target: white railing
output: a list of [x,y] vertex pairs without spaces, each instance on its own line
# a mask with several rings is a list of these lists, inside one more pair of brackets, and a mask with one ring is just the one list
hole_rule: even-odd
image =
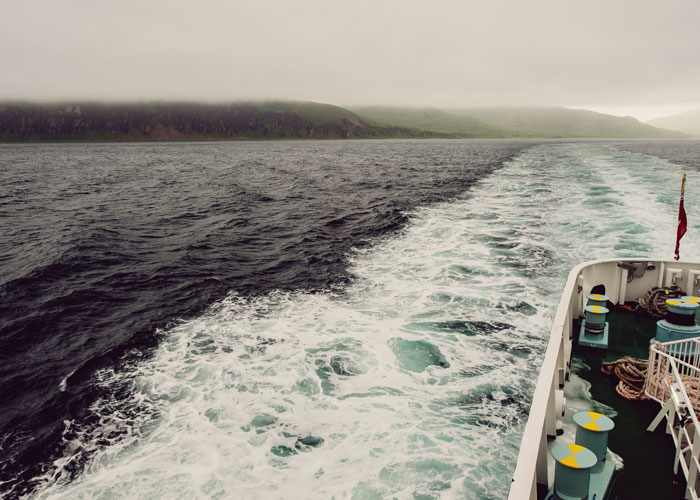
[[652,399],[660,403],[663,407],[647,429],[653,432],[661,421],[666,417],[666,432],[672,436],[676,450],[673,473],[677,473],[679,464],[687,481],[686,499],[698,500],[698,488],[700,465],[700,425],[695,411],[700,408],[700,338],[689,339],[665,343],[652,343],[650,350],[645,393]]

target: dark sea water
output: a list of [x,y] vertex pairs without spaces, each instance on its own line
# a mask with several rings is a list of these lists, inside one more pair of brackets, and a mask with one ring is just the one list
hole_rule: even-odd
[[629,152],[667,160],[677,165],[690,167],[689,173],[700,169],[700,141],[696,140],[651,140],[645,141],[640,140],[636,141],[628,141],[614,145],[620,150]]
[[[309,141],[301,142],[232,143],[0,145],[0,469],[0,494],[9,499],[34,492],[39,477],[60,468],[64,482],[80,474],[92,452],[86,451],[66,465],[55,462],[70,453],[68,421],[87,427],[101,425],[91,408],[97,400],[131,398],[127,384],[103,384],[95,374],[106,368],[118,372],[147,359],[162,339],[164,329],[199,314],[232,292],[241,297],[257,297],[276,291],[302,290],[313,293],[343,288],[349,281],[347,254],[404,227],[411,208],[448,200],[465,192],[477,181],[536,143],[524,141]],[[134,420],[149,410],[135,402],[124,411]],[[124,428],[114,428],[109,439],[128,431]]]

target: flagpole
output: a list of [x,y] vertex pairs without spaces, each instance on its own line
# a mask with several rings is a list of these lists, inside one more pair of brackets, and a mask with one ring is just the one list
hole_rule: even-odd
[[678,221],[676,243],[674,255],[675,261],[679,260],[679,249],[680,241],[687,229],[687,219],[684,207],[684,191],[686,179],[686,175],[687,174],[683,173],[680,199],[678,217]]
[[686,173],[683,173],[682,181],[681,194],[681,198],[685,197],[684,196],[684,191],[686,179]]

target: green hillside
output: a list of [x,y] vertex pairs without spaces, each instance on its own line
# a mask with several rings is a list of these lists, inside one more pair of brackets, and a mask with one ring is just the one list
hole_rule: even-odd
[[564,138],[675,138],[684,136],[676,132],[650,126],[630,117],[618,117],[586,110],[572,109],[560,107],[494,107],[492,108],[475,108],[453,111],[454,114],[472,117],[491,127],[501,130],[503,134],[511,137]]
[[655,119],[647,122],[650,125],[684,133],[694,137],[700,137],[700,109],[688,111],[678,114]]
[[386,126],[391,125],[421,130],[425,130],[462,137],[502,137],[503,133],[470,116],[461,116],[433,108],[417,108],[383,107],[356,107],[350,108],[366,122]]
[[333,105],[320,103],[301,101],[265,101],[258,103],[252,103],[262,112],[289,113],[297,115],[315,125],[330,124],[341,124],[345,122],[349,122],[362,123],[358,116],[347,109]]
[[365,122],[385,126],[393,126],[432,131],[457,137],[580,138],[672,138],[683,137],[677,132],[657,128],[642,123],[631,117],[618,117],[585,110],[570,109],[561,107],[502,107],[441,110],[430,108],[370,107],[355,107],[351,109]]

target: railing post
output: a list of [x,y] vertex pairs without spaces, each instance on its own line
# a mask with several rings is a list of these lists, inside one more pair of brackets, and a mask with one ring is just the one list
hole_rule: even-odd
[[566,342],[565,337],[562,337],[562,341],[560,345],[559,350],[557,364],[557,375],[556,380],[558,386],[554,388],[560,388],[564,386],[567,367],[567,364],[565,348]]
[[624,304],[626,293],[628,275],[629,271],[623,267],[621,270],[621,276],[619,286],[619,292],[617,304]]
[[693,425],[691,443],[692,441],[688,476],[687,481],[686,498],[697,498],[697,494],[694,489],[697,482],[698,468],[698,461],[700,458],[700,441],[698,438],[698,430]]
[[556,407],[555,390],[557,386],[554,385],[558,380],[558,370],[553,373],[553,375],[550,386],[547,402],[545,424],[546,435],[553,438],[556,438]]
[[536,465],[536,484],[543,484],[548,487],[549,483],[548,465],[547,456],[548,452],[547,447],[547,434],[544,426],[542,427]]

